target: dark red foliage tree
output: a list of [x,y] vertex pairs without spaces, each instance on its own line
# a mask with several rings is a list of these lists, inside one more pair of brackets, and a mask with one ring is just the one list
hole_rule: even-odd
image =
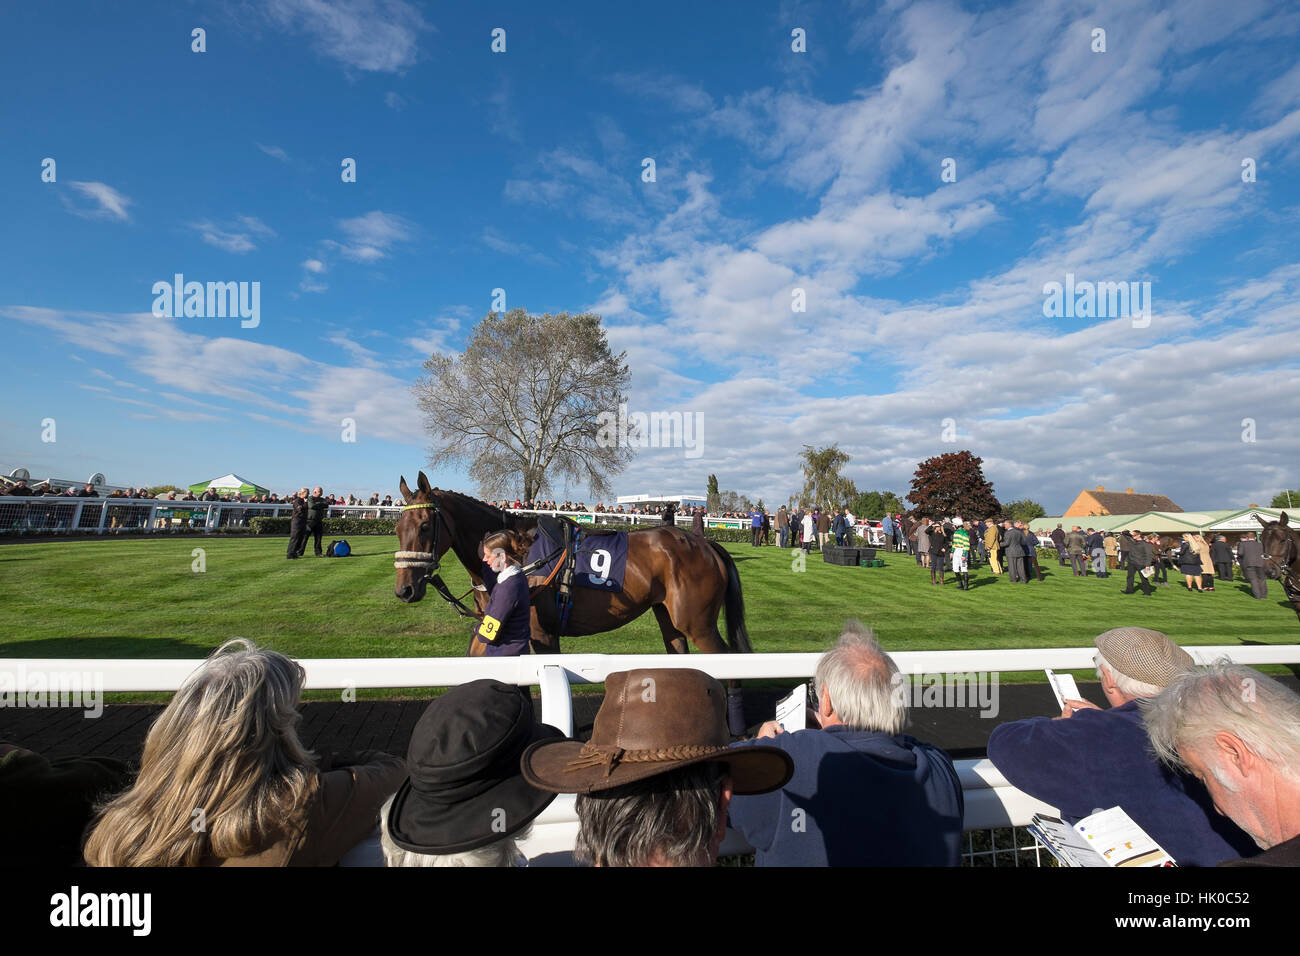
[[958,515],[971,519],[984,519],[1001,513],[1001,506],[994,494],[992,485],[982,474],[982,459],[964,450],[933,457],[920,463],[913,477],[907,499],[913,506],[911,515],[933,517]]

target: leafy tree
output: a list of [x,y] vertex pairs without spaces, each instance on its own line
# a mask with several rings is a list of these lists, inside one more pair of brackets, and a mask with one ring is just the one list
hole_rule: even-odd
[[1026,498],[1008,503],[1005,507],[1005,514],[1013,520],[1018,520],[1027,522],[1037,518],[1047,516],[1044,508],[1036,502]]
[[706,506],[708,511],[715,512],[722,510],[720,507],[720,496],[718,480],[716,474],[710,474],[708,478],[706,496]]
[[1295,506],[1294,503],[1300,502],[1300,490],[1290,490],[1281,492],[1275,495],[1270,504],[1270,508],[1291,508]]
[[732,512],[748,512],[753,506],[753,502],[746,496],[733,491],[725,490],[720,493],[718,510]]
[[907,498],[913,505],[912,515],[945,516],[959,515],[971,518],[985,518],[1002,512],[1002,507],[995,496],[992,484],[985,479],[982,470],[982,459],[974,456],[967,450],[935,456],[920,463],[914,475]]
[[167,484],[154,486],[142,489],[144,495],[148,497],[155,497],[159,494],[166,494],[172,492],[176,492],[179,496],[184,494],[189,490],[178,486]]
[[876,520],[882,518],[885,513],[899,513],[907,509],[900,498],[892,492],[886,491],[866,491],[858,494],[851,503],[851,510],[855,517]]
[[853,481],[841,475],[841,470],[851,460],[849,455],[838,448],[837,443],[817,450],[806,444],[801,455],[804,484],[800,497],[801,501],[824,508],[838,508],[858,497]]
[[513,495],[521,488],[527,500],[553,488],[556,477],[587,486],[594,498],[610,494],[612,478],[626,467],[634,452],[636,429],[620,435],[612,425],[631,377],[624,353],[612,354],[599,315],[546,314],[536,318],[519,308],[504,314],[490,312],[472,331],[462,355],[433,354],[424,364],[425,375],[412,388],[432,439],[430,465],[465,464],[482,497]]

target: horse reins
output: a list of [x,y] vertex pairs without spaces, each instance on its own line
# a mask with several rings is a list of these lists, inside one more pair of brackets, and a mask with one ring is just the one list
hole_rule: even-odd
[[[410,551],[395,551],[394,567],[398,569],[420,568],[426,571],[423,580],[431,585],[438,594],[454,607],[461,616],[478,619],[480,615],[463,604],[463,599],[476,590],[487,591],[486,586],[477,583],[458,598],[452,594],[437,572],[440,568],[438,549],[442,513],[437,500],[431,502],[419,503],[403,506],[402,512],[423,509],[434,509],[434,533],[433,548],[432,552]],[[531,571],[560,556],[564,549],[560,547],[552,553],[522,567],[521,571],[525,576]],[[558,561],[543,584],[530,590],[540,591],[552,583],[563,562]],[[503,530],[508,530],[507,515],[502,511]]]
[[440,566],[438,551],[441,512],[437,501],[402,506],[402,512],[423,509],[434,509],[434,531],[433,550],[429,552],[411,551],[396,551],[395,556],[394,567],[398,569],[422,568],[426,572],[423,581],[431,584],[435,591],[454,607],[460,616],[478,619],[479,615],[464,604],[462,600],[475,590],[487,590],[483,585],[475,585],[459,598],[453,595],[438,573]]
[[1291,567],[1295,560],[1295,551],[1296,545],[1295,532],[1287,531],[1286,536],[1286,546],[1283,559],[1276,558],[1270,554],[1265,555],[1266,561],[1275,563],[1280,567],[1278,576],[1287,592],[1300,592],[1300,581]]

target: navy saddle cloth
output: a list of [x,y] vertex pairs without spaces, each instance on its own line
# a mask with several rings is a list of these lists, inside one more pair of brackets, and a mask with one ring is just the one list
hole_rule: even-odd
[[[617,591],[623,588],[627,557],[627,532],[590,533],[577,528],[579,538],[577,542],[573,583],[580,586],[608,591]],[[538,532],[527,556],[527,564],[539,560],[551,554],[563,545],[561,530],[539,523]],[[530,576],[548,576],[558,562],[567,556],[559,555],[529,572]]]

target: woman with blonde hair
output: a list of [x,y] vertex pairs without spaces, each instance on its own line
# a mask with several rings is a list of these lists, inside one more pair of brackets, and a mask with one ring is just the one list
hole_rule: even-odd
[[404,761],[376,750],[319,761],[302,744],[297,734],[298,708],[305,672],[296,661],[238,638],[222,645],[181,687],[148,732],[136,784],[102,809],[83,850],[91,866],[185,866],[208,865],[299,866],[332,865],[375,829],[380,806],[405,778]]
[[1185,575],[1187,591],[1202,591],[1201,576],[1202,567],[1199,556],[1196,552],[1192,536],[1188,533],[1183,533],[1181,537],[1182,541],[1176,560],[1180,571]]
[[1201,577],[1200,584],[1203,591],[1214,591],[1214,567],[1208,543],[1202,535],[1195,533],[1192,537],[1192,543],[1201,564]]

